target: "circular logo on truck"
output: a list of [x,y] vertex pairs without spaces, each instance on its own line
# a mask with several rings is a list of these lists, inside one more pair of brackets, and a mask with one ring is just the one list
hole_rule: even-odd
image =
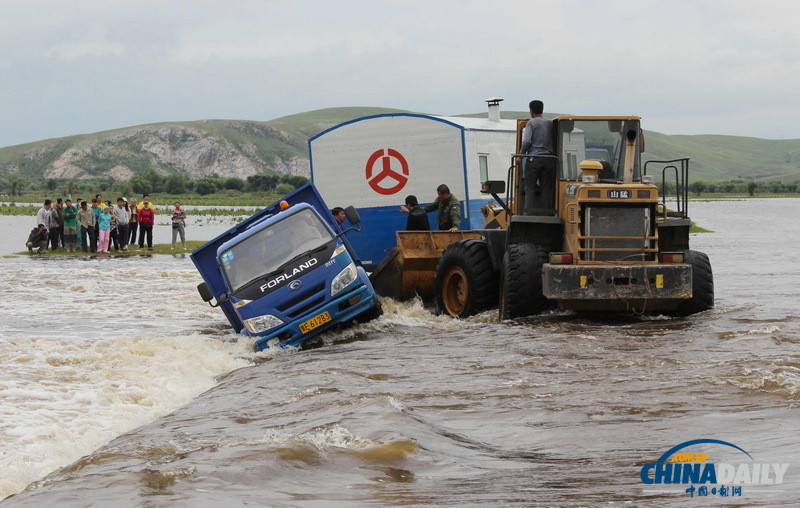
[[[366,178],[369,185],[375,192],[384,195],[389,195],[397,193],[408,183],[409,169],[407,161],[400,153],[393,149],[379,149],[372,154],[368,160],[366,166]],[[393,163],[395,168],[399,165],[399,172],[393,168]]]

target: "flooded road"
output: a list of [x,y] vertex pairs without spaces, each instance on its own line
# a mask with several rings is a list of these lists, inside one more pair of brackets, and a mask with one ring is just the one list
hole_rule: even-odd
[[[249,340],[231,333],[222,314],[201,301],[194,288],[200,280],[187,256],[84,260],[22,257],[2,260],[5,278],[0,329],[0,495],[4,506],[201,506],[498,505],[547,506],[641,505],[686,506],[692,503],[756,506],[795,505],[800,487],[800,409],[800,224],[788,219],[800,213],[800,199],[689,203],[692,219],[715,232],[692,236],[692,248],[709,254],[716,281],[716,309],[683,320],[654,317],[598,319],[562,311],[498,324],[495,311],[461,321],[432,315],[417,303],[384,302],[385,316],[369,324],[324,336],[321,348],[252,354]],[[743,484],[737,493],[702,495],[682,484],[646,484],[639,473],[677,444],[709,438],[740,446],[756,463],[789,464],[780,484]],[[744,456],[731,454],[731,448],[707,445],[708,462],[739,464]]]

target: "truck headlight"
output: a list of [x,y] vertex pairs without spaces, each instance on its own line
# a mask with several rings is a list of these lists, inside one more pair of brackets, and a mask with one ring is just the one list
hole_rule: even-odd
[[258,316],[244,320],[244,325],[250,333],[257,334],[278,326],[284,324],[283,320],[271,314],[267,314]]
[[331,296],[335,295],[339,292],[347,287],[357,279],[357,270],[354,263],[351,263],[337,275],[334,278],[331,285]]

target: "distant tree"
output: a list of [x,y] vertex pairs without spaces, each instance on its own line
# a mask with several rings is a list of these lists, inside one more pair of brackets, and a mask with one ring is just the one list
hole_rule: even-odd
[[12,177],[10,182],[11,190],[11,195],[14,196],[16,195],[21,197],[23,188],[26,186],[26,182],[21,178],[17,176]]
[[746,188],[749,194],[749,196],[753,197],[756,189],[758,185],[755,181],[751,181],[747,183]]
[[235,177],[230,177],[225,179],[224,178],[223,188],[231,190],[243,190],[245,183],[245,181],[239,178]]
[[149,192],[154,193],[162,192],[164,190],[165,182],[166,178],[161,175],[153,168],[149,167],[137,176],[149,185]]
[[283,195],[289,194],[290,193],[294,191],[296,189],[291,184],[285,183],[281,183],[276,186],[275,190],[278,194]]
[[209,177],[205,177],[200,179],[195,182],[195,192],[201,195],[206,195],[215,193],[219,188],[217,184],[216,179]]
[[167,193],[172,194],[183,194],[187,192],[187,179],[181,175],[174,174],[167,177],[164,189]]
[[305,177],[297,175],[283,175],[280,179],[281,183],[286,183],[290,185],[295,189],[296,189],[308,183],[309,179]]
[[117,194],[116,198],[117,197],[128,197],[134,195],[133,189],[130,180],[123,180],[121,181],[117,181],[113,187]]
[[695,193],[698,197],[702,192],[706,190],[707,186],[706,182],[700,181],[694,181],[696,182],[692,182],[689,186],[690,191]]
[[143,194],[151,192],[151,183],[142,176],[141,175],[137,175],[128,180],[131,185],[133,192],[137,194]]
[[72,192],[73,192],[75,188],[75,184],[74,180],[69,179],[71,180],[66,181],[65,184],[64,189],[64,193],[66,197],[72,199]]
[[798,184],[797,182],[793,182],[791,183],[787,183],[783,186],[785,187],[787,193],[797,193],[798,189]]
[[267,192],[273,190],[279,181],[279,177],[276,175],[259,174],[247,177],[247,186],[250,191],[258,191]]
[[55,191],[58,185],[58,180],[54,178],[48,178],[46,181],[46,189],[49,191]]

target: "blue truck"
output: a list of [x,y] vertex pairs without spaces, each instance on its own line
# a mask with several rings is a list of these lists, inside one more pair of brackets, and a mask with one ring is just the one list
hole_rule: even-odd
[[[355,321],[364,322],[382,315],[381,305],[366,273],[345,234],[358,228],[352,227],[342,231],[314,185],[308,184],[263,209],[197,249],[189,255],[204,280],[197,288],[204,301],[222,309],[234,330],[244,335],[256,337],[255,350],[260,351],[269,347],[299,346],[309,339],[337,325]],[[355,209],[349,206],[345,211],[349,223],[355,227],[360,220]]]

